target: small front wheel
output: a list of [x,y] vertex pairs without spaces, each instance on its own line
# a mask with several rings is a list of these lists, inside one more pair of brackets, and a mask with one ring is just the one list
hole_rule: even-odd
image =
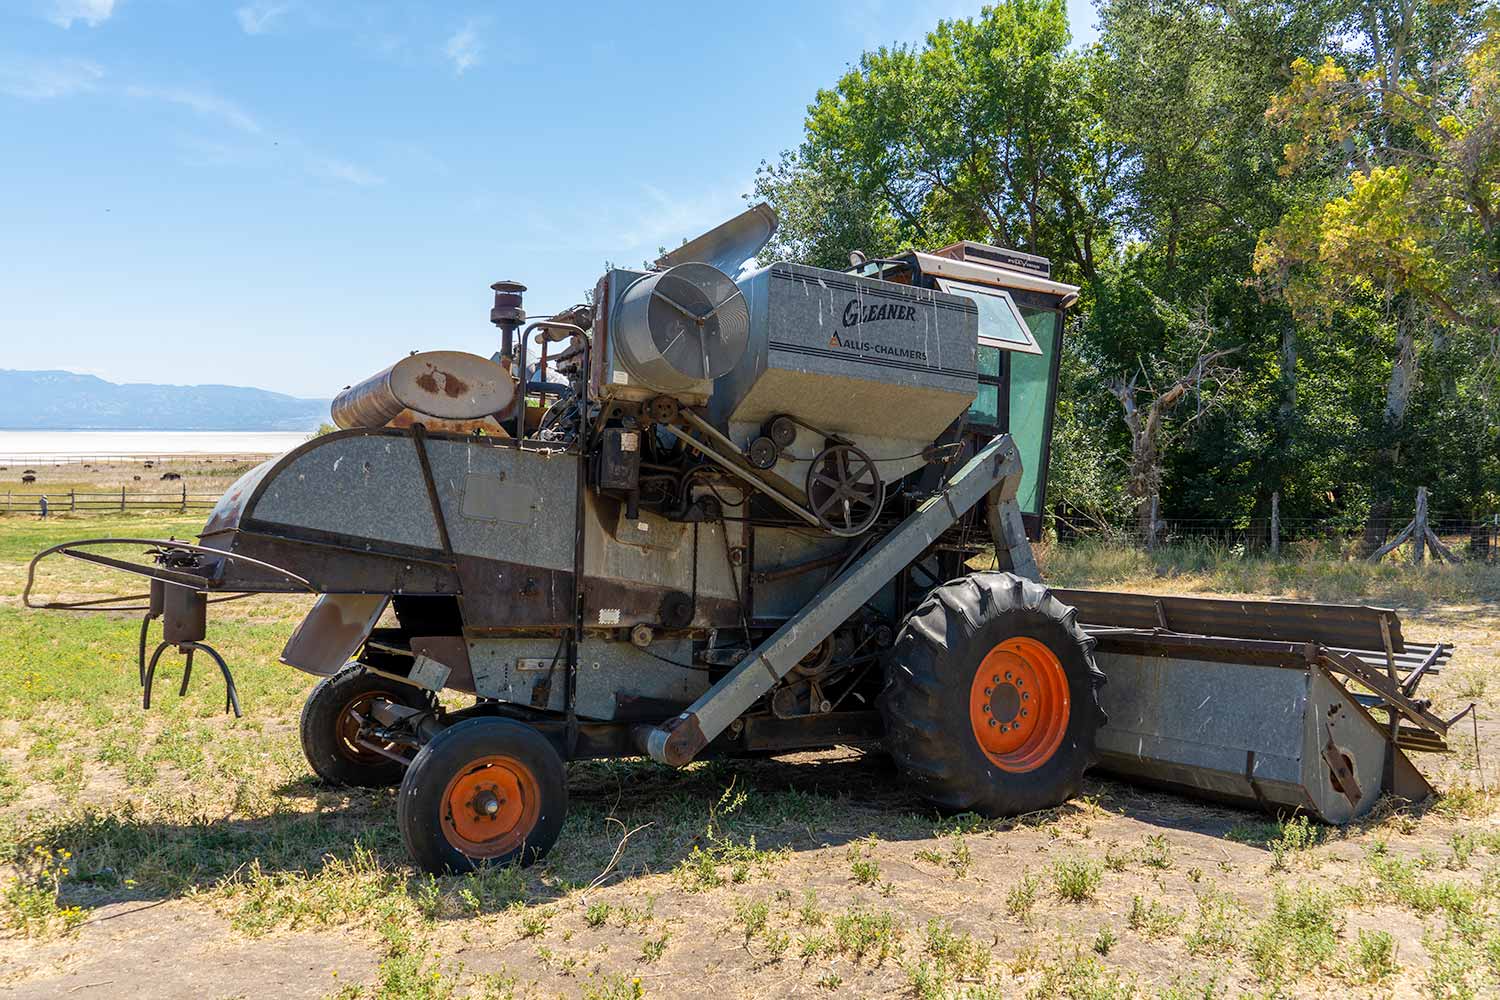
[[360,733],[378,700],[423,710],[433,707],[433,697],[423,690],[382,677],[367,670],[357,663],[350,663],[336,673],[323,679],[310,692],[301,714],[300,735],[305,756],[313,771],[331,785],[377,788],[394,786],[401,781],[405,766],[399,761],[361,740]]
[[467,872],[486,865],[529,864],[545,855],[557,840],[567,808],[566,772],[562,758],[541,732],[519,721],[501,718],[475,718],[457,724],[438,734],[422,748],[405,774],[398,799],[398,823],[413,863],[434,874]]

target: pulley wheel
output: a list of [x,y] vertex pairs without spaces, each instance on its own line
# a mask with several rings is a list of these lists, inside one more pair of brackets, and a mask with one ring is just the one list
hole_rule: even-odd
[[657,396],[650,401],[648,412],[652,420],[657,423],[668,424],[672,422],[677,418],[679,410],[678,400],[669,396]]
[[773,468],[779,457],[779,449],[770,437],[760,436],[754,439],[747,450],[746,456],[750,464],[757,469],[766,470]]
[[826,448],[813,458],[807,475],[806,490],[811,510],[824,528],[839,536],[855,536],[867,530],[879,516],[883,505],[884,488],[874,463],[860,448],[845,444],[837,444]]
[[773,418],[765,428],[765,432],[778,448],[785,449],[793,443],[797,434],[797,425],[791,418],[783,415]]

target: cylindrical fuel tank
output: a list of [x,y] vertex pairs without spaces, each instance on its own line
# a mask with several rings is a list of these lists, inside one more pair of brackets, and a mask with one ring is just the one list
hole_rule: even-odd
[[749,317],[747,303],[732,279],[710,264],[689,262],[643,276],[626,289],[612,319],[609,334],[618,359],[623,362],[633,382],[666,393],[706,390],[708,383],[733,369],[744,355],[748,341]]
[[475,419],[502,411],[512,402],[516,386],[508,371],[495,362],[476,355],[455,351],[437,351],[412,354],[381,372],[341,392],[331,406],[334,423],[342,429],[382,427],[406,408],[429,416],[451,420]]

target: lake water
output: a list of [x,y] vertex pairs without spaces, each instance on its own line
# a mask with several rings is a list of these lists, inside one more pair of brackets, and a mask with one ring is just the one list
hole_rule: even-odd
[[0,430],[0,460],[57,461],[92,457],[129,456],[162,456],[192,454],[223,456],[250,454],[279,454],[307,440],[310,432],[112,431],[54,431]]

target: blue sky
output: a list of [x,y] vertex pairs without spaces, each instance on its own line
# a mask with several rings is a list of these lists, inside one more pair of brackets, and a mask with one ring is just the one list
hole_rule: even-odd
[[[504,276],[526,282],[528,310],[537,316],[580,300],[608,260],[637,263],[740,210],[758,164],[799,141],[805,105],[868,47],[919,40],[938,18],[976,14],[978,0],[840,0],[730,4],[409,3],[392,0],[0,0],[0,368],[85,370],[113,380],[252,385],[307,396],[326,396],[415,349],[495,350],[487,284]],[[1074,41],[1092,39],[1093,11],[1084,0],[1072,0]]]

